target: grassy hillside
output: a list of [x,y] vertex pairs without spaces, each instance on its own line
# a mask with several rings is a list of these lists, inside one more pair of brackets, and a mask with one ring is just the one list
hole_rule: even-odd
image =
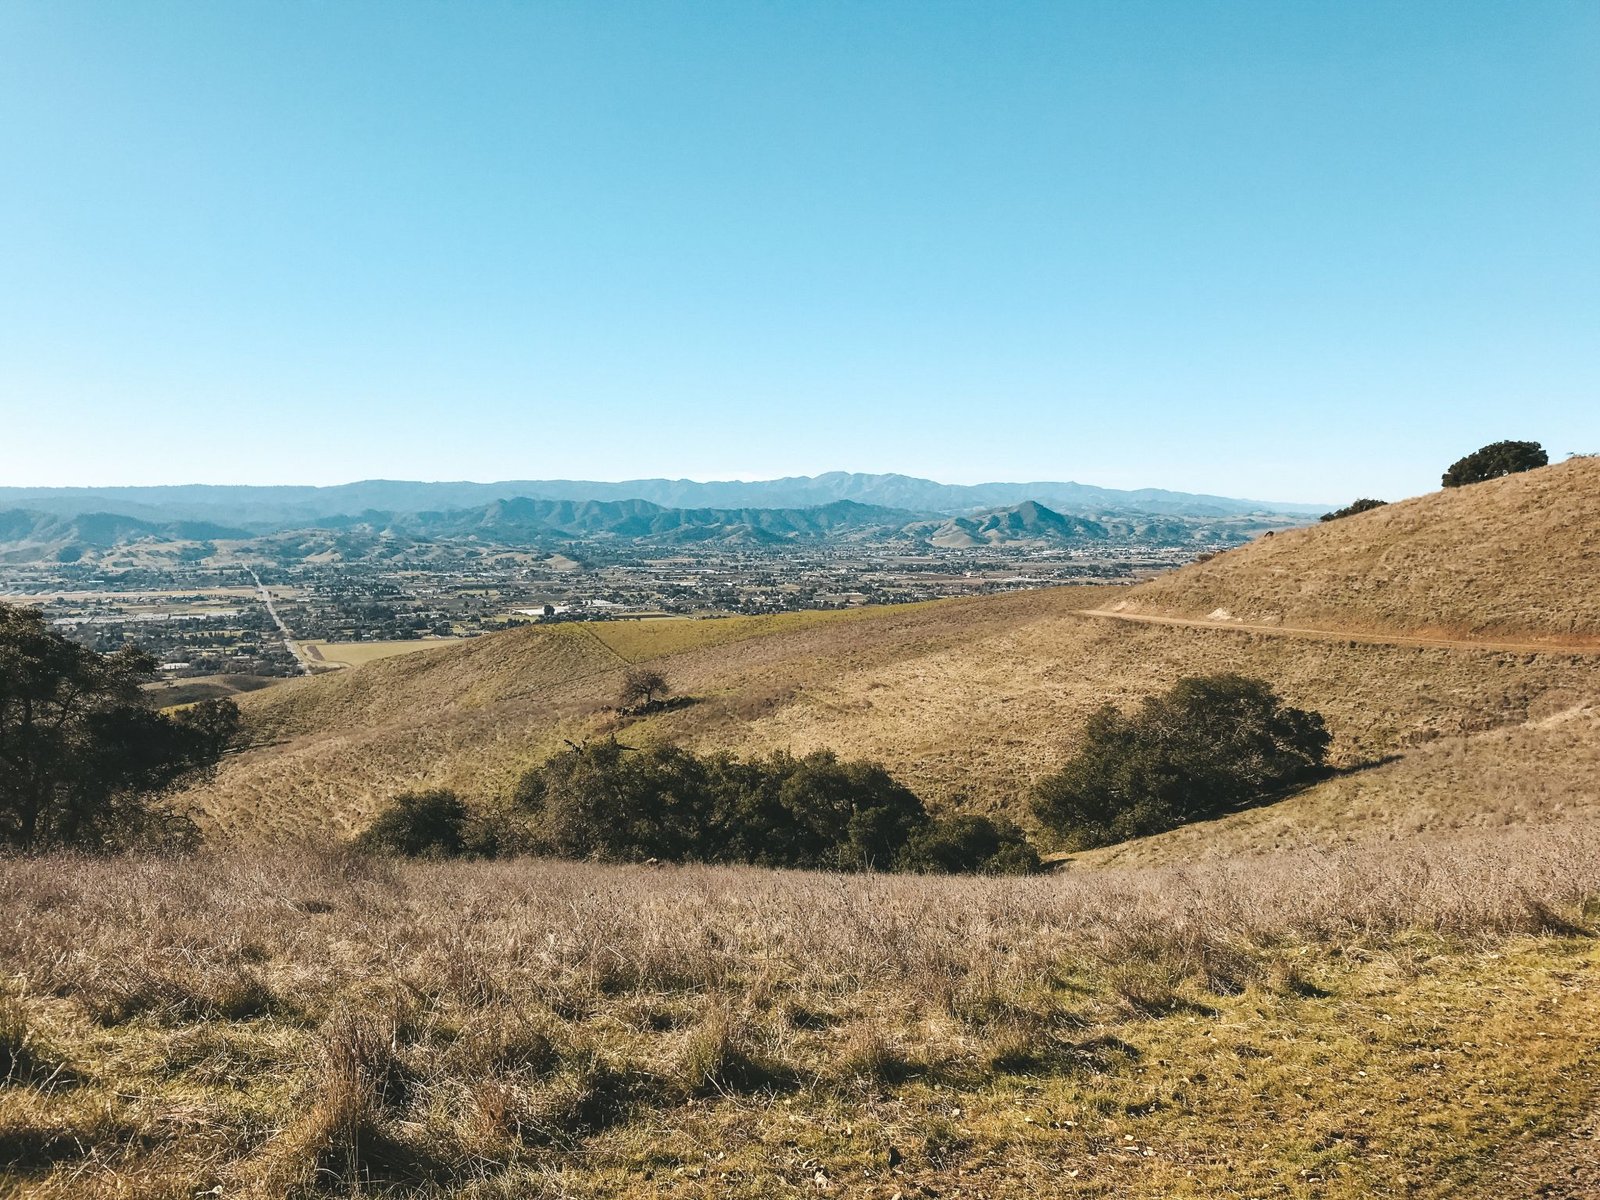
[[[265,746],[229,761],[217,780],[196,794],[214,832],[287,837],[311,828],[351,832],[395,789],[440,784],[482,797],[505,791],[520,771],[570,740],[624,731],[630,745],[664,738],[702,749],[807,751],[822,748],[881,759],[933,801],[1020,812],[1027,787],[1068,753],[1082,717],[1105,700],[1128,704],[1186,674],[1239,669],[1270,679],[1291,701],[1324,711],[1336,736],[1335,760],[1346,766],[1413,749],[1433,740],[1512,726],[1600,696],[1592,659],[1565,653],[1526,655],[1303,640],[1235,631],[1135,625],[1080,616],[1079,610],[1117,602],[1118,589],[1085,587],[889,608],[717,621],[613,623],[524,628],[280,686],[243,702]],[[695,704],[623,725],[609,710],[627,662],[655,663]]]
[[1141,586],[1124,601],[1127,611],[1345,630],[1435,633],[1455,637],[1509,636],[1573,645],[1600,644],[1600,460],[1594,456],[1459,489],[1448,489],[1317,526],[1281,532]]
[[1410,749],[1372,767],[1341,774],[1276,803],[1185,826],[1166,833],[1076,855],[1072,861],[1081,866],[1173,864],[1215,860],[1309,846],[1333,846],[1377,841],[1402,843],[1422,831],[1494,829],[1553,821],[1600,820],[1600,706],[1592,699],[1547,712],[1559,699],[1537,704],[1530,720],[1486,731],[1449,736]]
[[1600,1169],[1593,1139],[1575,1140],[1594,1106],[1593,1071],[1600,1044],[1600,855],[1593,830],[1553,828],[1183,870],[1103,871],[1015,881],[537,863],[384,864],[309,852],[187,861],[39,859],[0,864],[0,1195],[36,1198],[244,1196],[585,1197],[955,1196],[1416,1198],[1588,1195]]
[[[1600,842],[1600,655],[1581,646],[1593,606],[1591,552],[1527,497],[1582,489],[1592,465],[1572,464],[1288,535],[1136,589],[1058,589],[919,605],[753,619],[601,623],[522,628],[281,685],[241,699],[258,744],[193,795],[221,849],[196,859],[0,859],[0,1085],[0,1194],[47,1198],[89,1196],[750,1197],[780,1195],[1028,1197],[1575,1198],[1600,1191]],[[1081,719],[1106,700],[1127,706],[1187,674],[1256,674],[1329,720],[1338,772],[1278,802],[1085,855],[1045,878],[910,877],[543,862],[394,862],[329,849],[397,789],[442,783],[487,798],[568,739],[603,736],[745,752],[826,749],[880,759],[935,803],[1021,811],[1028,785],[1070,753]],[[1221,595],[1278,631],[1122,622],[1084,612],[1167,597],[1203,607]],[[1374,641],[1407,611],[1413,590],[1432,615],[1415,629],[1547,639],[1538,652]],[[611,708],[626,667],[652,662],[693,702],[637,721]],[[1276,618],[1236,598],[1298,595]],[[1445,620],[1480,603],[1492,620]]]

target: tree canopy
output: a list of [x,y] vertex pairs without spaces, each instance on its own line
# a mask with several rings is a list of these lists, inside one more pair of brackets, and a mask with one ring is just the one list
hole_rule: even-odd
[[462,854],[467,848],[466,832],[468,813],[466,806],[455,793],[443,788],[398,794],[390,801],[357,840],[363,848],[409,857],[445,858]]
[[1387,502],[1383,500],[1368,498],[1362,498],[1354,501],[1349,505],[1322,515],[1320,521],[1327,522],[1344,518],[1385,506]]
[[824,869],[1022,872],[1038,868],[1038,857],[1016,826],[980,816],[940,818],[930,814],[920,799],[876,763],[842,761],[826,751],[799,757],[783,753],[743,761],[727,755],[700,757],[678,747],[658,746],[634,751],[610,741],[571,748],[526,773],[514,793],[503,848],[599,861],[694,861]]
[[0,604],[0,845],[27,850],[66,846],[91,848],[188,839],[193,826],[162,801],[174,786],[212,767],[237,734],[238,711],[230,701],[209,701],[168,716],[147,705],[139,685],[155,671],[152,658],[132,646],[105,656],[75,643],[49,628],[40,612]]
[[1259,799],[1314,773],[1323,764],[1331,738],[1319,714],[1286,706],[1266,682],[1235,674],[1183,678],[1168,692],[1147,698],[1132,715],[1106,704],[1087,720],[1079,750],[1060,770],[1039,783],[1033,802],[1039,819],[1075,848],[1087,848],[1156,833]]
[[1453,463],[1442,477],[1442,486],[1450,488],[1486,481],[1548,465],[1548,454],[1539,442],[1505,440],[1485,446]]

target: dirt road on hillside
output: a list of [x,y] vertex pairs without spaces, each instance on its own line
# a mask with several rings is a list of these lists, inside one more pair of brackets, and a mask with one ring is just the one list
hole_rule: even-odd
[[1303,627],[1178,617],[1102,609],[1082,609],[1075,612],[1086,617],[1149,624],[1252,633],[1315,640],[1497,652],[1600,656],[1600,642],[1584,640],[1563,643],[1489,639],[1456,639],[1433,636],[1392,633],[1364,633]]

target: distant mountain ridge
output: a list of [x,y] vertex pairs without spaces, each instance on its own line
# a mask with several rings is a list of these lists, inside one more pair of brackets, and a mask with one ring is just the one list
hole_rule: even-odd
[[77,550],[104,550],[145,539],[173,542],[197,542],[215,539],[239,539],[251,536],[247,531],[203,521],[178,521],[156,522],[114,513],[95,512],[66,516],[27,510],[0,511],[0,558],[21,560],[52,555],[69,548]]
[[78,561],[88,555],[114,555],[131,546],[192,562],[212,556],[224,542],[224,555],[348,562],[417,550],[448,557],[487,547],[514,549],[608,543],[655,547],[710,545],[757,547],[825,541],[929,546],[952,549],[1007,545],[1062,546],[1112,542],[1156,546],[1237,544],[1270,526],[1270,519],[1252,516],[1206,517],[1103,514],[1099,519],[1063,515],[1035,501],[948,518],[844,500],[803,508],[670,508],[642,500],[552,500],[521,497],[494,501],[482,507],[410,513],[378,510],[308,519],[291,527],[259,532],[201,521],[157,521],[106,513],[69,517],[30,510],[0,511],[0,561]]
[[1119,490],[1069,482],[946,484],[904,475],[831,472],[819,475],[746,482],[644,479],[615,482],[572,480],[529,480],[486,483],[371,480],[327,487],[215,485],[91,488],[0,488],[0,508],[30,509],[66,517],[108,510],[147,520],[201,520],[248,527],[260,532],[295,528],[323,518],[372,512],[421,513],[475,508],[503,500],[608,501],[640,500],[671,508],[801,509],[845,501],[918,513],[957,515],[1034,501],[1071,515],[1090,516],[1108,513],[1211,517],[1256,514],[1306,515],[1320,513],[1327,506],[1268,502],[1154,489]]
[[323,521],[322,527],[368,530],[428,539],[470,537],[507,545],[553,537],[581,539],[599,536],[644,541],[677,542],[723,540],[771,544],[795,539],[821,537],[852,530],[899,528],[915,514],[846,501],[805,508],[672,508],[641,500],[557,500],[522,498],[495,501],[483,508],[409,514],[369,512],[353,518]]

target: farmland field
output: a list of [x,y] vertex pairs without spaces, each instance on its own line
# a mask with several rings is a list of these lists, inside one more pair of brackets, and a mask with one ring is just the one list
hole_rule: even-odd
[[314,665],[319,663],[345,667],[353,667],[381,659],[437,647],[447,643],[442,639],[414,639],[408,640],[357,642],[329,642],[316,640],[299,643],[301,649]]

